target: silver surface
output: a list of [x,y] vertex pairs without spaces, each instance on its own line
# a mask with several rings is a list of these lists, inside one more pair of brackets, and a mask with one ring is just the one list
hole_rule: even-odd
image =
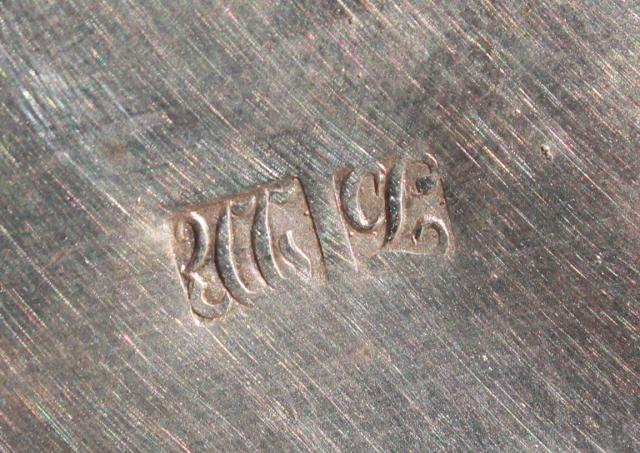
[[[380,1],[36,1],[0,1],[0,451],[636,451],[640,449],[639,335],[640,9],[634,1],[463,2]],[[189,304],[191,227],[178,232],[176,221],[194,210],[218,219],[209,209],[289,178],[299,181],[293,211],[271,209],[269,219],[250,227],[261,201],[242,207],[216,238],[233,236],[232,248],[213,247],[201,272],[227,272],[219,291],[242,290],[232,276],[245,280],[251,307],[238,296],[222,318],[202,323]],[[437,165],[447,213],[429,200],[402,215],[442,220],[452,240],[450,248],[400,226],[401,250],[380,250],[394,218],[387,190],[429,191],[437,180],[408,183],[408,176],[375,192],[378,162],[419,161],[429,153]],[[273,230],[273,241],[249,241],[260,224]],[[351,169],[362,177],[359,184],[341,188]],[[274,277],[290,275],[280,288]],[[419,250],[423,237],[433,242]]]

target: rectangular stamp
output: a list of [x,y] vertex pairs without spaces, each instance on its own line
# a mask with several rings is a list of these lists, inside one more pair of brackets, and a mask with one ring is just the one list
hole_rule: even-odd
[[338,172],[334,179],[336,197],[350,241],[353,253],[357,262],[362,262],[379,253],[390,252],[418,254],[450,254],[453,250],[454,244],[449,213],[445,197],[442,178],[437,170],[437,162],[430,156],[426,156],[423,160],[389,159],[376,163],[372,168],[344,169]]
[[233,196],[214,203],[186,210],[176,215],[174,219],[174,248],[177,264],[192,312],[200,320],[216,319],[225,315],[235,303],[252,307],[261,294],[283,288],[286,281],[295,280],[302,282],[322,282],[326,280],[321,250],[302,185],[297,178],[292,177],[259,187],[249,192]]

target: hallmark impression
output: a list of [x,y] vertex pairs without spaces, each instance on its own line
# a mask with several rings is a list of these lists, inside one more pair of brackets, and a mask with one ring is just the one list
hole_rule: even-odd
[[[236,303],[249,308],[266,292],[285,292],[288,284],[326,283],[325,263],[321,246],[303,186],[297,177],[289,177],[213,203],[183,211],[174,217],[174,252],[190,310],[199,322],[222,318]],[[450,219],[444,194],[443,183],[434,158],[428,154],[423,160],[390,158],[379,162],[372,168],[345,168],[335,173],[333,182],[336,200],[355,263],[362,262],[381,252],[397,252],[417,254],[449,254],[453,248]]]

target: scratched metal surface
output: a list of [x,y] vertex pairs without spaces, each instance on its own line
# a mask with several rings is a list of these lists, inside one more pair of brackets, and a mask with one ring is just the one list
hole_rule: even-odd
[[[376,0],[261,2],[42,0],[0,3],[0,451],[309,451],[638,451],[640,447],[639,336],[640,170],[640,9],[634,1],[435,2]],[[254,307],[234,310],[221,321],[199,326],[190,315],[171,247],[173,236],[168,219],[184,207],[209,203],[288,176],[298,176],[323,219],[316,227],[327,268],[327,284],[292,287],[286,294],[268,295]],[[345,165],[366,166],[390,156],[417,157],[428,151],[438,160],[457,248],[449,257],[384,254],[353,270],[335,213],[329,209],[332,175]]]

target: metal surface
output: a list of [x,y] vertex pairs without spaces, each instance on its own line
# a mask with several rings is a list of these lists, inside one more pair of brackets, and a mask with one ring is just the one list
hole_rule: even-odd
[[640,450],[639,263],[640,8],[634,1],[436,2],[376,0],[300,1],[2,1],[0,3],[0,451],[636,451]]

